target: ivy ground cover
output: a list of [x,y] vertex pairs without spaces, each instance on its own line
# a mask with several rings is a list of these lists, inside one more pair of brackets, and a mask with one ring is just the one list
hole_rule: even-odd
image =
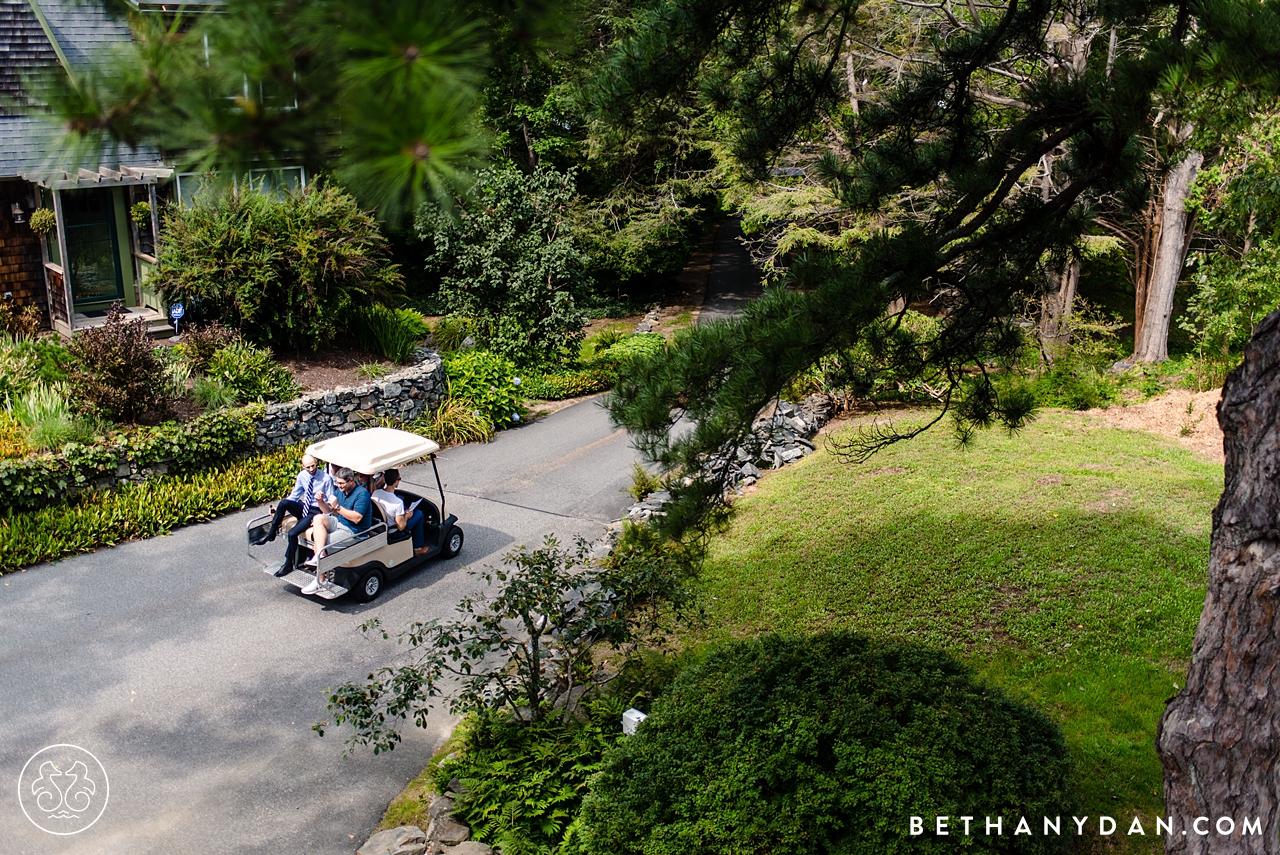
[[[795,633],[842,629],[940,648],[967,662],[1013,697],[1035,704],[1060,724],[1067,740],[1084,815],[1116,817],[1120,826],[1108,842],[1122,851],[1160,852],[1153,819],[1163,813],[1160,767],[1152,743],[1164,702],[1181,686],[1205,592],[1212,509],[1222,489],[1223,468],[1152,435],[1094,427],[1082,416],[1049,412],[1018,435],[982,433],[971,448],[961,450],[945,428],[891,447],[860,466],[843,464],[824,450],[762,481],[757,492],[738,500],[739,513],[728,532],[717,538],[701,580],[709,621],[686,641],[697,644],[773,631]],[[1147,837],[1125,834],[1134,815],[1140,817]]]

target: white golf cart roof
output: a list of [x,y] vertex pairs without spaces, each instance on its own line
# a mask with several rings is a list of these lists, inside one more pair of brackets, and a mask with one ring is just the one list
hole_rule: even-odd
[[440,451],[440,445],[425,437],[405,431],[388,428],[376,427],[334,437],[308,446],[306,452],[317,459],[341,467],[346,467],[364,475],[373,475],[389,468],[395,468]]

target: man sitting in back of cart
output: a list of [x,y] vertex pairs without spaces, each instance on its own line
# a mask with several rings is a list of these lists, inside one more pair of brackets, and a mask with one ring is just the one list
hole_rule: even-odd
[[381,482],[383,486],[372,493],[372,498],[381,508],[387,521],[388,527],[394,526],[399,531],[411,532],[414,555],[421,555],[427,552],[424,530],[425,518],[420,508],[415,508],[408,512],[403,501],[395,492],[401,480],[397,469],[392,468],[385,471],[382,475]]
[[[313,548],[313,556],[305,563],[317,567],[320,558],[324,557],[327,545],[335,544],[353,537],[371,526],[371,499],[369,491],[358,483],[352,469],[343,467],[334,472],[334,482],[338,489],[335,503],[329,501],[330,497],[322,495],[317,498],[321,513],[315,517],[309,533]],[[302,590],[303,594],[314,594],[324,586],[317,570],[317,578]]]
[[332,478],[313,456],[307,454],[302,457],[302,467],[295,480],[295,484],[288,496],[270,509],[273,516],[269,530],[265,536],[253,542],[258,545],[275,540],[281,527],[283,518],[287,513],[294,516],[298,522],[288,531],[286,552],[283,565],[274,573],[277,577],[286,575],[294,569],[299,537],[311,527],[314,516],[322,512],[317,500],[320,495],[331,496],[335,495],[335,486]]

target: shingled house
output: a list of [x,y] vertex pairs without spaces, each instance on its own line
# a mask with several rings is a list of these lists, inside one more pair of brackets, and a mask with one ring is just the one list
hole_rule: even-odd
[[[92,162],[57,162],[58,132],[44,117],[20,113],[12,106],[33,101],[24,89],[41,70],[82,67],[94,53],[132,38],[127,22],[108,16],[99,4],[74,0],[0,0],[0,289],[19,306],[37,305],[49,327],[68,336],[78,329],[100,323],[111,303],[121,302],[131,314],[148,319],[159,333],[169,326],[158,295],[146,288],[146,273],[153,264],[157,183],[168,181],[173,171],[153,149],[104,144]],[[30,229],[30,217],[37,207],[55,211],[57,227],[43,236]],[[152,222],[135,225],[129,215],[130,207],[140,201],[151,202]]]

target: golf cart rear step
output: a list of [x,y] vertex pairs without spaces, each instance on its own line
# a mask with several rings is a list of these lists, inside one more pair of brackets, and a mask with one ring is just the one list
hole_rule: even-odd
[[[300,569],[295,569],[285,576],[280,578],[300,589],[304,588],[316,579],[313,574]],[[317,592],[316,596],[326,599],[334,599],[347,593],[348,589],[332,583],[330,586]],[[271,575],[275,575],[269,568],[263,571]]]

